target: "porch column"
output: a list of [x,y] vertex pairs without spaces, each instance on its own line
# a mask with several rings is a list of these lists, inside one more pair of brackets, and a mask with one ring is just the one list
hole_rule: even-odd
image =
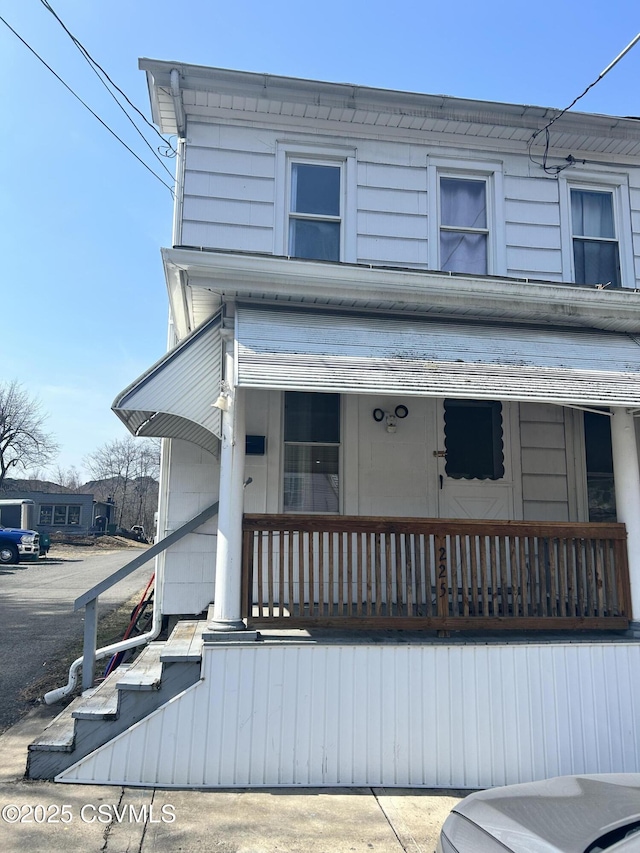
[[[228,408],[222,411],[222,440],[220,460],[220,486],[216,562],[216,573],[213,618],[207,627],[209,631],[219,632],[240,631],[246,629],[241,616],[243,486],[244,482],[245,438],[244,398],[241,390],[231,387],[228,392]],[[227,346],[225,358],[225,376],[233,378],[233,340]]]
[[616,506],[618,521],[625,523],[627,530],[627,542],[632,604],[632,619],[636,624],[640,624],[640,470],[633,416],[627,408],[612,407],[611,430]]

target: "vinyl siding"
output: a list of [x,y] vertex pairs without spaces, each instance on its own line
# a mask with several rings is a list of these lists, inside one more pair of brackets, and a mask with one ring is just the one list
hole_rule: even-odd
[[[428,262],[427,223],[427,172],[424,162],[419,166],[392,162],[382,163],[358,160],[358,260],[363,263],[409,265],[425,269]],[[371,155],[375,151],[371,145]]]
[[[495,153],[431,145],[428,133],[423,146],[402,138],[400,129],[398,141],[379,140],[363,125],[356,134],[333,136],[320,120],[306,120],[295,129],[269,125],[269,116],[264,116],[264,126],[230,126],[199,123],[190,124],[185,163],[182,245],[237,251],[272,253],[275,247],[276,185],[276,149],[279,141],[299,147],[334,146],[356,150],[357,215],[345,226],[354,232],[358,263],[429,268],[428,221],[428,161],[431,156],[457,163],[465,171],[473,159],[503,163],[504,222],[492,222],[500,245],[504,242],[507,276],[562,282],[563,278],[558,182],[531,165],[526,155],[501,152],[497,138]],[[629,172],[633,234],[629,260],[635,265],[636,284],[640,285],[640,182],[631,169],[618,168],[618,173]]]
[[[236,134],[229,144],[236,147],[223,147],[215,128],[204,125],[196,125],[190,129],[190,142],[187,146],[185,162],[182,244],[234,250],[269,252],[273,251],[273,231],[275,164],[273,153],[240,149],[240,134]],[[218,146],[211,145],[211,130],[218,139]]]
[[507,275],[562,281],[562,264],[560,234],[560,214],[557,182],[543,177],[526,177],[515,175],[505,175],[504,181],[505,203],[505,226],[507,257]]
[[[195,532],[188,535],[168,549],[165,558],[165,576],[162,612],[166,615],[202,613],[213,599],[215,584],[215,568],[218,518],[214,517]],[[168,532],[174,530],[218,499],[219,463],[213,456],[190,442],[172,440],[168,493]],[[251,477],[253,482],[247,486],[245,494],[245,512],[275,511],[267,503],[267,481],[268,467],[274,460],[278,464],[277,446],[281,438],[269,434],[269,423],[275,409],[280,410],[280,394],[255,391],[248,394],[247,433],[267,436],[267,453],[263,456],[246,456],[245,478]],[[274,489],[277,501],[279,470],[269,486]]]
[[[196,531],[188,535],[167,550],[164,559],[163,615],[198,614],[205,610],[213,598],[214,591],[217,517],[213,517]],[[211,454],[192,443],[175,439],[171,443],[171,458],[168,489],[167,533],[171,532],[213,503],[218,497],[219,464]]]
[[572,774],[640,771],[640,683],[635,675],[640,665],[640,645],[629,643],[524,643],[512,645],[430,645],[418,643],[252,643],[227,647],[217,643],[203,648],[202,679],[132,727],[60,774],[55,781],[152,787],[207,788],[299,786],[368,786],[478,789]]
[[523,507],[523,519],[529,521],[569,521],[569,488],[566,451],[564,409],[559,406],[539,404],[520,403],[520,429]]

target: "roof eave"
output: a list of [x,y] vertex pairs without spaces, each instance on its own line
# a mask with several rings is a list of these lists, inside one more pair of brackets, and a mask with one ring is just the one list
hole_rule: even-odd
[[602,329],[640,334],[640,294],[630,289],[604,290],[564,283],[492,277],[477,277],[430,271],[299,260],[275,256],[175,248],[162,250],[167,282],[186,329],[198,319],[185,313],[178,297],[184,298],[184,290],[205,287],[219,298],[249,298],[285,299],[294,304],[316,299],[340,308],[348,299],[356,309],[375,303],[401,314],[403,309],[414,313],[437,313],[450,316],[487,317],[493,312],[515,322],[547,323],[551,325]]
[[[405,112],[410,115],[465,121],[478,124],[490,124],[535,130],[541,127],[559,112],[558,108],[467,99],[444,95],[426,94],[304,79],[267,74],[263,74],[142,58],[138,65],[158,87],[169,89],[171,70],[179,71],[182,88],[232,95],[238,95],[261,100],[285,101],[383,113]],[[640,123],[639,119],[573,111],[562,116],[556,123],[556,127],[564,132],[590,132],[595,135],[619,135],[640,140]]]

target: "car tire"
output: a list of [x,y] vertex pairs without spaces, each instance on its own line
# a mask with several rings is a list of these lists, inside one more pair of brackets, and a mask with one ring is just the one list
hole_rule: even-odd
[[19,559],[18,551],[16,546],[10,543],[0,544],[0,565],[4,565],[18,563]]

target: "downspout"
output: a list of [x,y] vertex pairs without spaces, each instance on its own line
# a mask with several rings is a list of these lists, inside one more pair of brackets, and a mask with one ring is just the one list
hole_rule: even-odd
[[[162,615],[160,609],[160,596],[154,594],[152,628],[148,633],[123,641],[115,643],[101,649],[96,650],[95,657],[96,661],[152,641],[160,634],[162,623]],[[43,697],[45,704],[49,705],[58,702],[70,694],[76,688],[78,680],[78,671],[84,661],[82,655],[72,663],[69,672],[68,684],[48,692]],[[161,579],[156,574],[156,584],[162,583]],[[160,560],[158,562],[158,572],[161,572]]]
[[175,198],[172,243],[173,247],[181,245],[182,239],[182,222],[184,179],[185,145],[186,127],[186,118],[182,101],[180,86],[180,75],[177,69],[172,69],[170,73],[170,88],[174,109],[178,140],[176,159],[175,180]]

